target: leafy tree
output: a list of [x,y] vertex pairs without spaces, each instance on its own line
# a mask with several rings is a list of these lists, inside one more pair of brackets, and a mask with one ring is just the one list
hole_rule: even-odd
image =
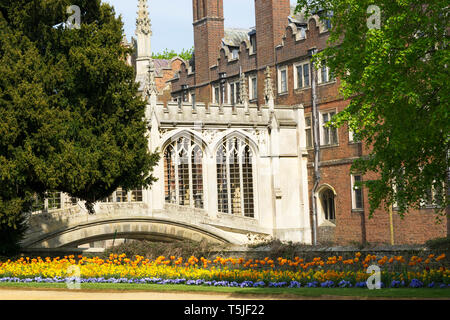
[[[352,98],[348,108],[334,117],[332,125],[338,127],[346,123],[368,147],[368,156],[355,162],[351,170],[362,173],[375,172],[378,178],[363,183],[369,190],[370,213],[383,206],[387,208],[396,202],[401,217],[411,208],[419,208],[424,201],[433,201],[439,205],[437,212],[444,214],[449,204],[448,194],[450,125],[449,114],[449,52],[448,48],[449,12],[448,0],[404,0],[400,1],[382,0],[298,0],[297,10],[305,10],[307,14],[318,13],[325,19],[331,17],[331,28],[328,48],[317,54],[314,58],[317,63],[326,63],[341,80],[341,92],[344,98]],[[373,10],[368,10],[370,5],[376,5],[380,10],[380,24],[378,29]]]
[[[108,196],[120,186],[126,189],[149,186],[155,179],[150,172],[160,157],[157,153],[152,154],[148,151],[147,128],[144,118],[146,103],[138,94],[138,86],[134,80],[134,69],[125,63],[125,57],[133,52],[121,45],[123,23],[116,17],[112,7],[97,0],[0,0],[0,125],[0,225],[14,228],[20,225],[19,213],[29,211],[34,194],[42,195],[49,190],[57,190],[87,201],[86,206],[92,211],[93,203]],[[81,7],[81,29],[72,29],[56,26],[68,19],[67,8],[70,4]]]
[[191,49],[183,49],[179,54],[177,53],[173,50],[169,51],[168,48],[164,49],[162,53],[155,53],[151,55],[155,59],[165,59],[169,60],[177,56],[187,61],[191,59],[193,55],[194,51],[194,50],[193,46]]

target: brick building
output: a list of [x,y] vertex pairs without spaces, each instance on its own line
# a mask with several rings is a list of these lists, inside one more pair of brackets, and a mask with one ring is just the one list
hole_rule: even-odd
[[[431,206],[409,213],[403,218],[378,209],[371,220],[368,216],[367,190],[354,188],[354,182],[372,177],[349,174],[352,161],[368,153],[365,146],[354,138],[345,126],[338,129],[328,129],[323,125],[335,114],[343,110],[349,104],[338,93],[340,81],[334,78],[326,66],[312,66],[311,55],[326,48],[330,26],[320,21],[317,15],[306,19],[302,13],[295,13],[288,0],[255,0],[255,27],[247,29],[224,29],[223,0],[193,0],[194,57],[189,61],[172,61],[172,67],[178,70],[167,83],[173,100],[161,97],[151,102],[151,91],[143,89],[150,100],[148,116],[152,124],[151,149],[160,148],[163,158],[156,172],[161,178],[151,192],[155,206],[175,205],[197,210],[205,210],[205,214],[215,219],[214,227],[236,234],[267,234],[279,239],[311,243],[315,236],[319,243],[332,242],[338,244],[355,242],[409,244],[423,242],[432,238],[448,236],[449,230],[448,219],[437,225]],[[154,70],[137,66],[143,83],[153,83]],[[315,161],[321,178],[315,183]],[[314,148],[315,134],[320,147]],[[317,104],[317,113],[313,115],[313,104]]]

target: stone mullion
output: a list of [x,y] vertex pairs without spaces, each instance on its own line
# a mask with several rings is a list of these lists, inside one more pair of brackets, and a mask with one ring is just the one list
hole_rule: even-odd
[[178,204],[180,203],[179,198],[179,178],[178,173],[179,159],[178,146],[178,142],[175,142],[174,145],[174,153],[175,151],[174,160],[175,164],[174,162],[175,176],[174,174],[175,180],[175,186],[176,200],[176,204]]
[[225,158],[226,166],[227,182],[227,186],[228,206],[228,213],[231,214],[232,214],[233,210],[232,209],[233,205],[232,201],[231,188],[230,166],[229,157],[229,152],[226,148],[226,145],[225,148]]
[[242,160],[243,156],[242,143],[240,143],[239,146],[238,154],[239,168],[240,188],[240,192],[241,210],[240,215],[243,216],[245,216],[244,197],[244,192],[243,173],[243,162]]
[[193,175],[192,162],[192,158],[193,152],[195,148],[195,144],[193,148],[191,145],[190,151],[188,154],[188,161],[189,179],[189,187],[190,207],[195,207],[193,193],[194,193],[193,182]]

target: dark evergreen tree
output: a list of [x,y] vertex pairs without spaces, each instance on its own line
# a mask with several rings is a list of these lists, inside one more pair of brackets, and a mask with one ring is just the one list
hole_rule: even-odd
[[[59,191],[87,201],[87,207],[91,209],[93,203],[108,196],[120,186],[127,190],[141,186],[147,187],[153,182],[152,169],[159,159],[159,153],[151,154],[148,149],[147,126],[144,118],[146,104],[139,95],[133,68],[125,63],[126,56],[132,51],[122,45],[123,23],[116,17],[112,7],[97,0],[0,0],[0,226],[18,227],[20,213],[29,211],[32,196],[52,190]],[[64,28],[60,23],[68,20],[67,8],[72,4],[81,8],[81,29]]]

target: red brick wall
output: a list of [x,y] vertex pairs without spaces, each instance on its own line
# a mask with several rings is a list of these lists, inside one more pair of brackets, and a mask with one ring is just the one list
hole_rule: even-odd
[[219,52],[221,45],[221,41],[224,36],[223,0],[204,0],[206,3],[206,12],[201,16],[196,14],[196,8],[194,5],[194,41],[195,51],[196,83],[201,85],[206,82],[210,81],[210,77],[209,68],[217,63]]
[[[228,61],[224,51],[218,47],[223,36],[223,21],[208,20],[194,26],[196,63],[195,78],[187,73],[186,67],[182,64],[179,80],[172,81],[173,89],[175,93],[181,89],[181,84],[187,84],[191,87],[197,86],[196,95],[197,101],[209,104],[211,100],[211,83],[218,80],[220,72],[226,72],[229,77],[235,78],[241,69],[247,76],[251,73],[258,75],[258,105],[264,105],[264,92],[265,68],[268,64],[271,68],[276,105],[304,105],[305,114],[311,113],[311,89],[294,89],[294,76],[293,64],[308,59],[308,50],[315,48],[319,51],[327,47],[328,32],[320,33],[316,20],[310,18],[305,39],[296,40],[293,30],[287,26],[287,17],[289,13],[289,0],[255,0],[255,10],[257,33],[257,54],[251,54],[245,43],[241,44],[238,61]],[[369,206],[367,190],[363,190],[364,198],[364,210],[360,212],[352,210],[351,185],[350,169],[353,159],[368,154],[369,150],[360,143],[349,143],[348,126],[344,126],[338,129],[338,145],[321,148],[321,185],[328,184],[336,191],[335,205],[336,209],[336,227],[322,227],[318,230],[319,240],[330,240],[338,244],[347,244],[351,242],[390,243],[390,226],[389,215],[384,209],[376,210],[373,217],[369,220]],[[422,243],[429,239],[448,236],[450,225],[446,217],[441,224],[435,224],[435,216],[431,210],[410,211],[402,220],[394,210],[393,220],[395,244]],[[321,111],[333,109],[338,112],[344,110],[349,102],[341,98],[338,91],[340,84],[339,79],[335,82],[318,86],[318,106]],[[288,66],[288,93],[280,96],[277,91],[278,73],[276,69],[280,66]],[[216,10],[218,16],[223,17],[222,0],[210,0],[208,4],[208,15]],[[310,195],[313,187],[313,151],[309,149],[308,182]],[[198,4],[194,0],[194,19],[200,19],[196,13],[201,13],[203,9],[196,10]],[[373,174],[364,176],[365,180],[374,178]],[[214,69],[209,67],[218,64]],[[282,41],[283,45],[276,48]]]
[[255,0],[255,18],[257,34],[256,33],[258,66],[263,67],[274,63],[274,48],[281,43],[282,37],[288,24],[288,17],[290,14],[290,0]]

